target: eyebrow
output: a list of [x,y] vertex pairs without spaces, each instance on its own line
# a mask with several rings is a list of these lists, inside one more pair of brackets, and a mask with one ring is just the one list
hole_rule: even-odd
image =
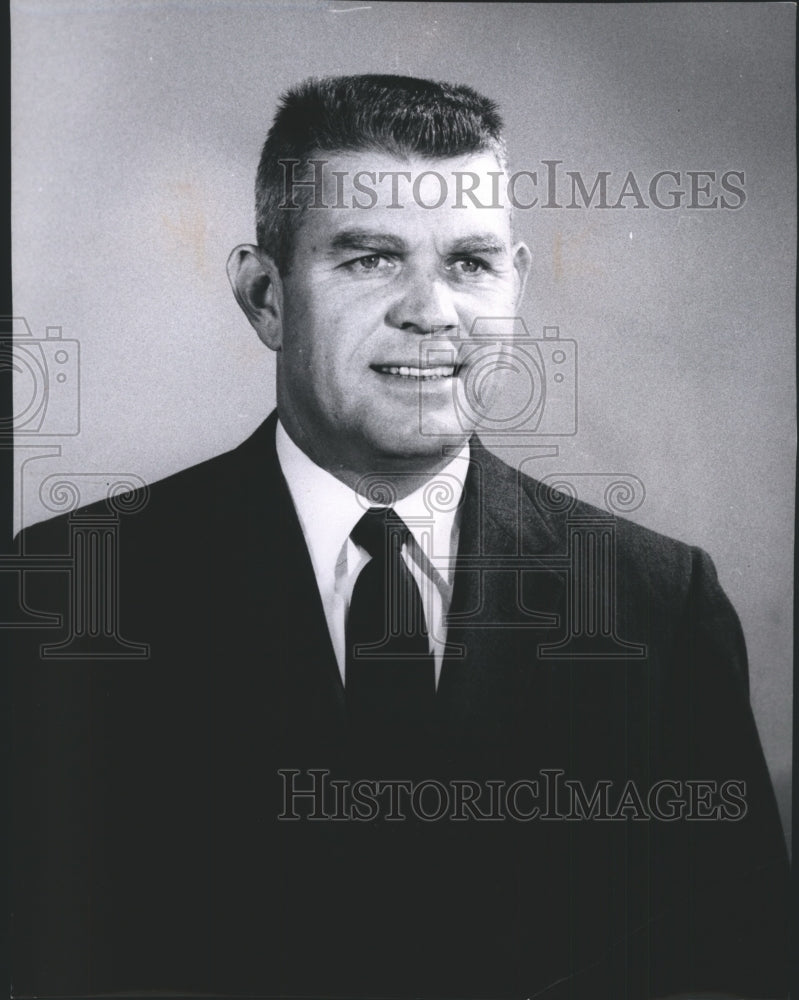
[[330,240],[330,249],[334,251],[339,250],[354,250],[371,249],[390,250],[396,252],[404,251],[406,247],[405,241],[391,234],[375,232],[363,229],[348,229],[338,233]]
[[[380,250],[398,253],[407,251],[407,245],[404,240],[392,234],[371,231],[366,229],[354,228],[341,231],[333,236],[330,242],[330,251],[351,250]],[[479,254],[493,256],[498,256],[508,253],[508,248],[505,242],[492,233],[475,233],[456,239],[447,249],[448,254]]]
[[505,242],[492,233],[471,234],[454,241],[450,248],[450,253],[476,254],[500,256],[508,252],[508,248]]

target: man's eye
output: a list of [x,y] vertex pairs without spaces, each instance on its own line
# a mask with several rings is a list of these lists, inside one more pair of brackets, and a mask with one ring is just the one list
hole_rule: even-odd
[[372,271],[381,270],[393,266],[393,261],[381,254],[372,254],[360,257],[352,261],[348,262],[347,267],[357,271]]
[[460,258],[453,261],[449,266],[450,269],[454,269],[458,272],[465,275],[474,275],[483,273],[489,270],[485,263],[475,258]]

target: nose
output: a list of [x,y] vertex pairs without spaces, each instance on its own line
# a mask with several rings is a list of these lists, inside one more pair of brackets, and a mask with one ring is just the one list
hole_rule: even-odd
[[395,329],[408,331],[422,335],[428,335],[436,332],[457,329],[458,317],[451,288],[439,273],[425,273],[420,270],[408,275],[399,294],[389,307],[386,317],[387,324]]

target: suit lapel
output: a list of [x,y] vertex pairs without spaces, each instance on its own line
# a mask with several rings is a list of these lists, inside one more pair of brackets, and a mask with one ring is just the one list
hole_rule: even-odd
[[534,651],[540,643],[552,641],[563,616],[564,580],[562,573],[547,565],[547,557],[564,554],[566,540],[556,521],[554,525],[524,488],[522,475],[507,466],[474,440],[465,488],[453,596],[449,617],[448,650],[439,686],[439,711],[448,722],[467,726],[470,719],[496,717],[498,725],[519,690],[540,668]]
[[251,626],[264,635],[257,647],[269,652],[267,669],[290,716],[296,717],[294,709],[300,705],[310,725],[344,721],[344,692],[309,552],[276,454],[275,439],[277,416],[274,412],[238,450],[238,468],[242,476],[245,507],[241,524],[246,525],[245,536],[239,543],[247,547],[246,558]]

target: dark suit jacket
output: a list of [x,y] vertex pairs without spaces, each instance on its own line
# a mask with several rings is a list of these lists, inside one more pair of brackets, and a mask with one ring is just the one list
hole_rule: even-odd
[[[298,997],[531,997],[617,1000],[713,989],[737,995],[778,996],[784,991],[786,854],[778,817],[748,700],[746,659],[739,624],[705,553],[543,490],[473,442],[473,462],[465,490],[448,655],[437,692],[436,721],[421,744],[389,764],[349,738],[344,696],[307,550],[274,452],[274,415],[238,449],[150,486],[148,502],[136,514],[120,514],[113,544],[86,529],[109,515],[104,503],[29,529],[22,537],[27,555],[79,554],[85,569],[106,543],[114,573],[86,590],[62,568],[24,574],[23,600],[27,608],[64,614],[63,628],[18,630],[15,655],[15,991],[43,994],[154,990]],[[298,787],[311,787],[311,769],[344,779],[405,778],[478,783],[535,780],[581,781],[587,795],[604,786],[618,819],[582,818],[572,799],[550,804],[548,818],[523,819],[533,800],[523,792],[502,819],[464,819],[281,820],[288,769]],[[628,789],[626,811],[616,809],[628,781],[643,800],[660,780],[671,780],[663,800],[693,798],[693,810],[716,819],[643,817]],[[598,619],[579,616],[599,584],[596,569],[613,538],[615,592]],[[75,658],[41,657],[41,646],[69,639],[69,621],[86,620],[87,607],[96,611],[95,636],[80,635]],[[103,611],[119,600],[110,640],[149,643],[147,659],[104,656]],[[688,781],[717,782],[710,793]],[[589,584],[573,567],[588,567]]]

